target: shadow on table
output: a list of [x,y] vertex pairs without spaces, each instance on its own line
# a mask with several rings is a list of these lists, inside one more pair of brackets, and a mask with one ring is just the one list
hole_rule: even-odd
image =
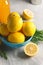
[[19,50],[18,55],[17,56],[22,59],[29,59],[30,57],[25,54],[24,51]]
[[31,3],[31,0],[11,0],[11,2],[12,2],[15,3],[13,2],[23,1]]
[[2,43],[0,46],[0,50],[6,51],[7,52],[15,50],[15,47],[14,49],[9,47]]
[[30,3],[31,3],[31,0],[23,0]]
[[[11,48],[3,44],[0,46],[0,50],[8,52],[9,53],[12,52],[14,57],[15,56],[21,58],[21,59],[29,59],[29,58],[32,58],[26,55],[23,50],[21,50],[21,48],[17,48],[17,49],[16,48]],[[16,53],[16,55],[15,54]],[[13,52],[12,51],[13,51]],[[17,52],[16,52],[17,51]]]

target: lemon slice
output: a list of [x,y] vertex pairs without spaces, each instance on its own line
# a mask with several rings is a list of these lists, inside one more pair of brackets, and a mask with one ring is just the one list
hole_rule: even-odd
[[23,18],[28,19],[32,19],[34,16],[32,11],[27,9],[26,8],[23,12]]
[[36,55],[38,51],[38,46],[34,43],[33,42],[26,44],[26,46],[24,47],[24,51],[26,55],[31,56],[32,56]]

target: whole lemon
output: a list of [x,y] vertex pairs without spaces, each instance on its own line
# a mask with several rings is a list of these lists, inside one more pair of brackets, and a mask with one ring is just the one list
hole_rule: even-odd
[[15,32],[19,31],[22,27],[23,23],[23,21],[21,17],[15,16],[12,14],[13,15],[9,15],[8,20],[7,26],[10,33],[11,32]]
[[9,32],[6,24],[0,24],[0,34],[3,36],[8,36]]
[[11,15],[9,16],[16,16],[20,17],[19,13],[17,12],[13,12],[9,14]]
[[15,32],[17,33],[12,33],[8,36],[8,40],[9,42],[18,43],[23,43],[25,40],[25,38],[24,34],[23,34],[20,32]]
[[23,23],[23,27],[22,28],[23,33],[27,36],[33,36],[35,34],[36,28],[35,24],[33,22],[27,21]]

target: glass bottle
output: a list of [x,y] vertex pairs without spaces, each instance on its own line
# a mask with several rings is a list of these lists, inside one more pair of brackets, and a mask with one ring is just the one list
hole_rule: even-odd
[[9,0],[0,0],[0,22],[3,23],[7,24],[7,19],[10,12],[10,7]]

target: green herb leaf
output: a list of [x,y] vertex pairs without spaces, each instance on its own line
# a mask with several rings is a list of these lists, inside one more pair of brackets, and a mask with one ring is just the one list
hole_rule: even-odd
[[38,44],[39,41],[43,41],[43,30],[37,30],[33,37],[31,41],[34,42]]
[[7,56],[5,51],[0,50],[0,56],[5,58],[7,61]]

